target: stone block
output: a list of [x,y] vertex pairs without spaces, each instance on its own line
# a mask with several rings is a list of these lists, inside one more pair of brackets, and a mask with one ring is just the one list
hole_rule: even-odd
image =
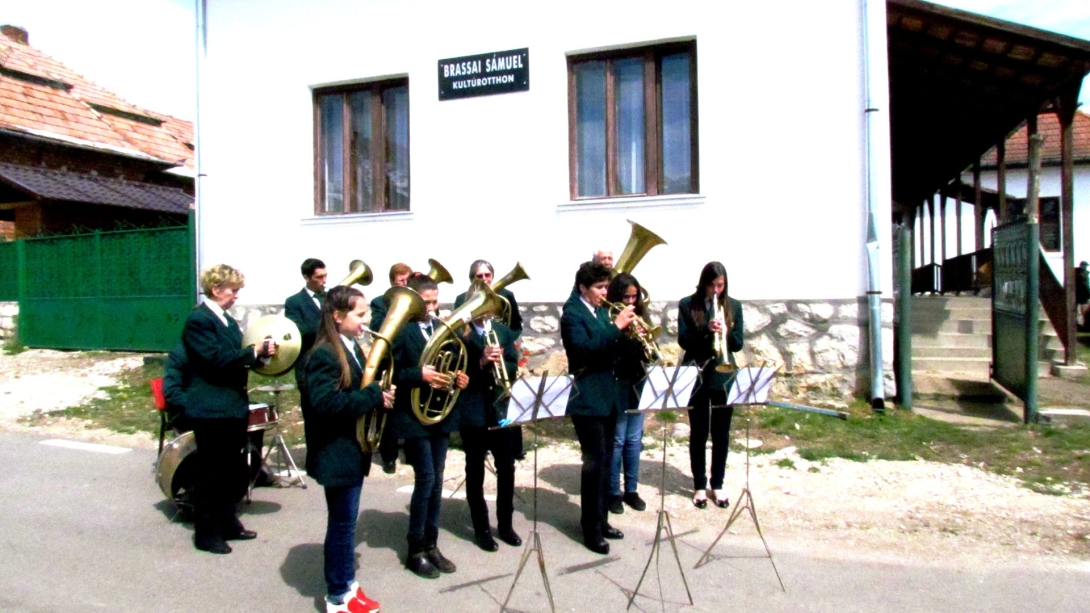
[[748,361],[754,364],[767,363],[784,364],[784,358],[779,349],[770,337],[766,334],[762,334],[746,341],[746,346],[747,354],[751,359]]
[[768,313],[773,316],[783,315],[783,314],[787,313],[788,308],[785,303],[773,303],[766,306],[765,308]]
[[556,345],[556,340],[549,338],[544,338],[523,336],[521,340],[522,349],[525,354],[532,356],[542,355],[553,349]]
[[529,328],[534,332],[538,334],[551,334],[559,331],[559,322],[557,318],[551,315],[545,316],[533,316],[529,323]]
[[743,316],[745,331],[747,335],[761,332],[766,327],[771,323],[771,316],[757,306],[747,303],[743,303]]
[[842,319],[851,320],[858,320],[859,316],[859,307],[858,303],[847,303],[839,306],[838,311],[838,317]]
[[678,313],[676,308],[667,311],[666,316],[666,321],[665,330],[668,335],[676,337],[678,333]]
[[[545,313],[549,312],[550,308],[548,305],[537,305],[532,308],[533,312],[538,313]],[[520,312],[522,311],[522,307],[520,305]]]
[[832,335],[826,335],[816,340],[813,344],[812,349],[815,365],[818,371],[832,373],[841,371],[847,368],[853,368],[859,363],[858,333],[854,336],[855,342]]
[[788,343],[785,347],[785,353],[788,360],[787,367],[789,373],[796,374],[810,373],[814,372],[814,365],[811,353],[811,345],[807,342]]
[[817,303],[813,304],[805,303],[797,303],[796,310],[805,321],[816,323],[825,323],[833,316],[836,310],[833,305],[825,303]]
[[19,311],[19,306],[17,302],[6,302],[4,303],[0,303],[0,316],[7,317],[13,317],[18,315]]
[[793,340],[811,338],[817,334],[817,329],[810,325],[798,320],[793,319],[789,319],[777,328],[776,333],[779,338],[790,341]]

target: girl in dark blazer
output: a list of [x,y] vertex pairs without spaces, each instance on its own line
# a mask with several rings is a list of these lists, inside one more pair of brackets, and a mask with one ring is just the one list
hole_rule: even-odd
[[[726,401],[727,390],[732,382],[731,375],[716,371],[717,359],[713,348],[714,336],[728,330],[726,351],[732,353],[743,349],[743,323],[741,303],[729,297],[727,289],[727,272],[721,263],[713,261],[703,267],[695,293],[679,300],[678,329],[679,344],[685,352],[682,358],[682,364],[703,366],[700,383],[690,398],[690,459],[694,485],[693,504],[699,508],[706,508],[708,499],[705,489],[708,485],[705,463],[707,440],[710,432],[712,440],[711,492],[713,503],[724,509],[729,503],[723,490],[733,406],[721,407]],[[715,316],[716,304],[725,316],[725,321]],[[729,360],[733,364],[733,356],[728,355]],[[722,408],[711,409],[714,404]]]
[[[354,556],[356,523],[364,477],[370,472],[371,454],[363,452],[356,438],[356,421],[370,411],[393,408],[394,389],[384,393],[376,381],[361,389],[365,359],[354,339],[362,333],[367,304],[359,290],[350,287],[338,286],[329,291],[323,305],[322,316],[312,351],[304,358],[301,399],[307,449],[306,470],[324,488],[328,517],[324,549],[327,613],[350,611],[378,611],[378,604],[366,596],[354,578],[355,561]],[[350,607],[354,599],[363,604],[363,608]]]
[[610,270],[603,265],[586,262],[577,271],[575,283],[578,293],[573,292],[565,304],[561,321],[562,342],[569,362],[569,372],[574,375],[573,389],[565,413],[571,417],[581,446],[583,463],[580,486],[581,522],[584,545],[594,553],[609,554],[609,545],[604,539],[621,539],[624,534],[609,525],[606,510],[606,497],[608,489],[616,419],[614,400],[614,362],[623,330],[633,321],[633,307],[626,307],[611,322],[609,312],[602,304],[611,276]]
[[[644,418],[644,414],[630,414],[626,412],[637,408],[648,361],[641,343],[626,335],[619,342],[614,366],[616,386],[614,398],[617,417],[610,475],[610,490],[609,511],[616,514],[624,513],[623,503],[638,511],[646,510],[646,503],[642,500],[637,491]],[[635,315],[642,318],[646,316],[640,301],[641,287],[637,279],[629,273],[618,273],[608,287],[607,298],[610,302],[633,307]],[[624,479],[624,493],[621,492],[621,478],[622,468]]]
[[[419,362],[427,341],[437,328],[432,320],[438,308],[438,287],[430,277],[416,272],[407,286],[419,293],[428,308],[421,320],[404,326],[393,341],[394,379],[402,393],[397,396],[393,418],[398,437],[404,439],[403,449],[414,472],[414,488],[410,503],[409,516],[407,568],[419,576],[426,578],[437,578],[440,573],[454,573],[457,567],[437,548],[439,514],[442,498],[443,475],[450,433],[458,429],[458,418],[456,409],[441,422],[426,426],[421,424],[412,410],[411,389],[423,387],[444,388],[451,383],[450,376],[438,372],[430,365],[422,367]],[[452,384],[464,390],[470,381],[466,373],[457,373]]]
[[233,306],[244,283],[244,276],[232,267],[221,263],[202,272],[201,281],[206,300],[189,315],[184,326],[182,337],[191,376],[184,413],[194,434],[198,450],[193,500],[195,515],[194,543],[197,549],[219,554],[231,553],[227,540],[248,540],[256,538],[256,533],[245,529],[236,516],[235,506],[245,489],[247,480],[245,455],[249,408],[247,385],[249,371],[259,360],[276,355],[277,347],[270,339],[259,346],[242,347],[242,333],[237,323],[226,312]]
[[[483,488],[486,455],[490,450],[494,458],[497,477],[497,493],[496,502],[498,537],[510,546],[519,546],[523,542],[512,527],[514,486],[515,458],[520,440],[520,427],[516,426],[495,430],[488,429],[498,425],[500,414],[497,404],[505,390],[496,379],[497,364],[503,363],[510,383],[517,377],[519,354],[514,344],[518,334],[503,324],[484,317],[467,326],[462,339],[467,351],[469,385],[460,394],[457,403],[459,427],[465,454],[466,496],[478,546],[491,553],[499,548],[492,535]],[[464,301],[472,299],[480,289],[475,283],[464,296]],[[498,346],[487,345],[485,335],[490,331],[495,333]]]

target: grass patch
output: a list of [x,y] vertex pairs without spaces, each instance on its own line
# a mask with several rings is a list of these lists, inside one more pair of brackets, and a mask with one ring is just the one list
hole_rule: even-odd
[[789,458],[782,458],[774,463],[775,465],[781,468],[788,469],[795,469],[796,467],[795,463]]
[[27,347],[24,346],[17,334],[15,334],[4,341],[2,349],[5,354],[10,355],[16,355],[27,350]]

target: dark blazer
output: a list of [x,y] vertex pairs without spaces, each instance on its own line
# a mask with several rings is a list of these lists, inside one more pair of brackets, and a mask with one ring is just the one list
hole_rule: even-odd
[[305,356],[314,344],[317,332],[321,322],[321,312],[305,287],[299,292],[288,297],[285,302],[285,316],[297,325],[302,336],[301,356]]
[[569,372],[575,376],[574,386],[566,411],[567,415],[594,416],[607,417],[613,409],[614,383],[614,365],[619,341],[623,334],[610,320],[608,310],[601,306],[596,309],[596,318],[576,294],[569,297],[564,306],[561,321],[561,334],[569,365]]
[[614,369],[615,373],[616,389],[614,396],[614,406],[619,413],[638,408],[638,401],[643,388],[646,374],[645,366],[647,362],[642,346],[638,341],[625,335],[618,342]]
[[185,414],[188,419],[219,418],[247,418],[249,409],[247,386],[249,369],[258,362],[253,347],[241,347],[242,333],[237,323],[229,317],[227,327],[205,303],[192,310],[185,323],[182,338],[192,377],[186,396]]
[[178,344],[169,351],[166,361],[163,382],[163,392],[167,405],[167,411],[170,423],[176,427],[181,427],[180,419],[183,415],[187,400],[187,390],[190,384],[191,376],[189,370],[185,347],[183,344]]
[[449,433],[458,430],[458,414],[457,407],[440,423],[427,426],[422,425],[412,410],[411,392],[415,388],[420,388],[422,397],[428,388],[422,377],[422,369],[419,363],[426,341],[417,322],[413,321],[406,324],[395,338],[392,347],[392,352],[394,359],[394,383],[397,387],[395,407],[392,417],[398,437],[404,439],[428,436],[439,433]]
[[387,313],[388,307],[384,295],[379,295],[370,302],[371,316],[370,322],[367,326],[372,330],[379,331]]
[[[302,365],[304,373],[301,403],[307,448],[306,472],[323,486],[329,487],[358,485],[369,472],[372,454],[363,452],[356,438],[357,420],[369,412],[384,410],[381,388],[376,381],[361,389],[362,369],[347,355],[351,374],[351,385],[347,388],[339,388],[341,370],[334,348],[327,342],[315,346]],[[361,364],[366,363],[362,353],[357,347],[356,355]]]
[[[501,288],[497,293],[509,302],[511,309],[510,325],[507,327],[516,334],[516,338],[522,333],[523,327],[523,320],[519,311],[518,304],[513,293],[505,288]],[[467,292],[464,292],[456,297],[453,308],[457,308],[465,302]]]
[[[730,379],[730,375],[716,372],[713,357],[713,335],[705,321],[698,324],[694,319],[691,308],[692,295],[679,300],[678,327],[678,338],[680,347],[685,351],[682,357],[682,364],[703,365],[701,386],[710,385],[720,390]],[[729,352],[739,351],[743,348],[744,336],[744,327],[741,303],[737,299],[729,298],[733,322],[728,335],[727,343]]]
[[[462,340],[466,347],[468,359],[467,374],[470,379],[469,386],[459,394],[457,405],[461,427],[471,427],[482,428],[497,426],[499,413],[495,404],[503,393],[503,388],[495,381],[495,369],[490,364],[482,369],[480,362],[485,345],[484,338],[470,325],[469,331]],[[518,372],[519,353],[514,344],[517,334],[501,323],[493,322],[492,326],[503,349],[503,358],[509,379],[513,384]],[[501,405],[506,409],[506,401]]]

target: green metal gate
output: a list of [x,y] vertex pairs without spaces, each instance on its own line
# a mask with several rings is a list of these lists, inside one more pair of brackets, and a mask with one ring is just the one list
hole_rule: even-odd
[[26,239],[15,242],[18,264],[19,337],[23,345],[42,348],[165,351],[178,342],[183,324],[194,303],[193,244],[188,227],[177,227],[101,232],[83,235]]
[[993,351],[992,366],[994,379],[1025,402],[1023,419],[1026,424],[1036,420],[1039,331],[1039,228],[1037,224],[1017,222],[997,227],[993,231],[993,294],[992,311]]

